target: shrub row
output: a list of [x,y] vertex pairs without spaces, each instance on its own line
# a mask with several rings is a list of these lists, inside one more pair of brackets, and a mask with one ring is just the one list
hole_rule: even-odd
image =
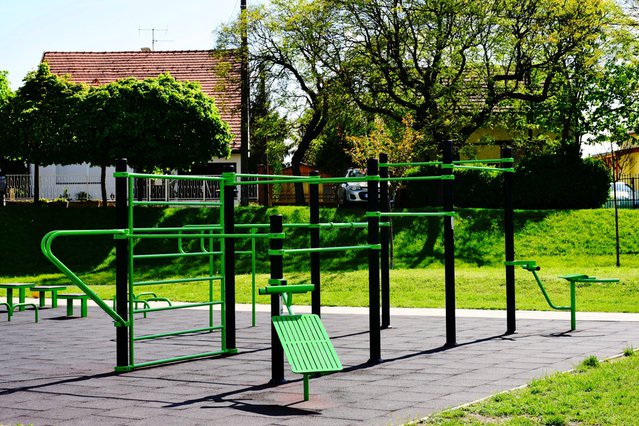
[[[601,207],[608,197],[610,178],[607,170],[601,161],[589,158],[585,159],[552,155],[543,155],[524,159],[517,165],[514,177],[514,191],[513,195],[515,208],[522,209],[580,209]],[[500,208],[503,203],[503,175],[495,172],[468,170],[455,170],[454,204],[459,207]],[[398,207],[416,208],[441,206],[442,190],[440,181],[411,181],[398,191],[397,202]],[[431,167],[423,167],[410,170],[408,176],[437,175],[438,169]]]

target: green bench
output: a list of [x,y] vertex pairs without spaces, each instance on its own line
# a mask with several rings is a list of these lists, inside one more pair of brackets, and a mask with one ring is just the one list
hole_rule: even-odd
[[570,288],[570,306],[558,306],[553,304],[544,286],[537,273],[541,268],[532,260],[505,261],[505,265],[520,266],[524,269],[532,273],[547,302],[552,309],[570,311],[571,313],[571,331],[576,329],[576,283],[614,283],[619,282],[619,278],[598,278],[589,276],[585,274],[574,274],[562,275],[558,277],[568,281]]
[[73,316],[74,309],[73,305],[75,300],[80,300],[80,307],[81,317],[88,317],[88,303],[89,295],[82,293],[66,293],[58,295],[58,299],[67,300],[67,308],[66,315],[69,317]]
[[[8,321],[11,321],[11,317],[16,313],[16,307],[18,311],[24,311],[28,306],[33,308],[36,324],[39,320],[38,308],[36,304],[25,301],[26,297],[26,290],[30,288],[34,284],[30,283],[0,283],[0,288],[6,289],[6,302],[0,302],[0,306],[5,306],[7,309]],[[14,290],[18,290],[18,303],[13,303],[13,294]]]
[[43,285],[41,286],[36,286],[30,287],[30,291],[37,291],[39,294],[39,307],[41,308],[45,307],[46,300],[45,295],[46,291],[51,293],[51,308],[57,308],[58,304],[58,291],[67,289],[67,286],[55,285],[46,286],[48,285]]
[[[279,295],[284,298],[289,315],[272,316],[272,322],[282,346],[286,357],[293,373],[302,374],[304,386],[304,400],[308,402],[310,391],[309,379],[311,375],[341,371],[343,367],[319,316],[313,314],[295,315],[292,310],[292,294],[313,291],[314,285],[272,285],[259,289],[259,295]],[[286,280],[269,280],[269,284],[285,284]]]

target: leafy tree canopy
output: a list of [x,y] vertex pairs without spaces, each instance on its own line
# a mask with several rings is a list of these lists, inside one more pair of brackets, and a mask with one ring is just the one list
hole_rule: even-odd
[[11,90],[7,76],[8,76],[8,72],[0,70],[0,105],[7,101],[13,94],[12,90]]
[[364,109],[391,117],[399,122],[407,112],[414,116],[415,129],[424,129],[434,143],[445,138],[463,142],[475,130],[487,124],[495,112],[511,107],[513,101],[542,102],[550,97],[552,86],[566,65],[585,53],[590,55],[600,47],[602,29],[611,22],[617,11],[614,2],[607,0],[582,1],[578,0],[408,0],[356,0],[342,3],[335,0],[327,2],[342,9],[341,19],[327,37],[339,40],[335,45],[346,46],[326,64],[336,70],[356,102]]
[[77,117],[80,111],[79,107],[88,89],[84,86],[72,83],[66,78],[51,74],[47,63],[39,64],[38,69],[29,73],[25,78],[23,84],[3,109],[3,120],[7,120],[3,137],[3,151],[8,158],[20,158],[40,165],[61,164],[72,164],[82,161],[82,151],[75,136],[76,132]]
[[130,78],[91,89],[84,104],[83,125],[84,131],[81,137],[94,148],[88,153],[91,164],[103,166],[113,164],[116,158],[127,158],[130,164],[140,170],[151,171],[156,168],[163,169],[189,169],[192,165],[205,163],[213,157],[225,158],[229,156],[231,136],[228,125],[221,120],[213,99],[203,93],[197,83],[177,81],[167,73],[158,77],[141,80]]

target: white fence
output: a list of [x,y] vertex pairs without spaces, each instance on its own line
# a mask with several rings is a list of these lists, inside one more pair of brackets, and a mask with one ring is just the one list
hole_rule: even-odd
[[[188,180],[180,181],[161,179],[142,179],[135,182],[135,197],[141,200],[153,201],[208,200],[219,199],[219,182]],[[40,176],[40,198],[53,200],[63,198],[72,201],[101,200],[100,181],[89,181],[86,176]],[[32,200],[34,195],[34,188],[32,176],[24,173],[24,175],[7,175],[7,200],[12,201],[25,201]],[[249,201],[258,201],[258,185],[247,185]],[[115,196],[115,181],[112,177],[107,182],[107,197],[112,201]]]

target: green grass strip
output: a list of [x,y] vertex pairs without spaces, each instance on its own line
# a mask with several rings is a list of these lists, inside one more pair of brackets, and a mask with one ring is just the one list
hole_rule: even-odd
[[632,356],[600,363],[594,356],[587,357],[573,372],[555,374],[542,379],[534,380],[525,388],[495,395],[487,400],[461,408],[445,411],[415,424],[424,425],[479,425],[484,424],[517,425],[637,425],[637,406],[639,406],[639,358],[630,350],[626,350],[624,354]]

